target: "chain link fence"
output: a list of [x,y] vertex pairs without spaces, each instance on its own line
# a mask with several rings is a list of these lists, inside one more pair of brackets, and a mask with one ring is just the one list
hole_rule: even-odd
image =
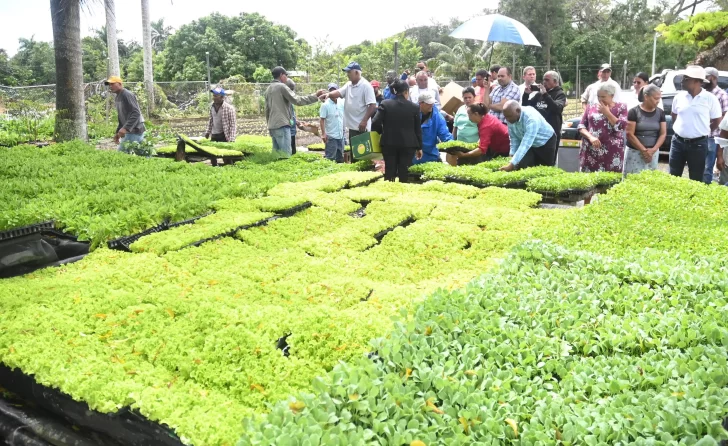
[[[206,117],[211,103],[210,86],[206,81],[184,81],[180,82],[155,82],[154,115],[163,121],[168,120],[193,119]],[[270,84],[258,83],[228,82],[224,81],[218,84],[230,92],[228,99],[236,108],[239,118],[260,119],[265,116],[265,103],[264,94]],[[598,65],[557,65],[550,68],[559,72],[563,80],[563,87],[568,99],[568,105],[564,115],[571,117],[580,113],[579,96],[587,86],[597,80]],[[54,108],[56,92],[55,84],[23,87],[8,87],[0,86],[0,114],[13,115],[13,104],[21,103],[25,104],[34,103],[43,109]],[[103,82],[85,84],[85,93],[89,119],[104,119],[108,121],[115,117],[112,96]],[[627,63],[613,66],[613,78],[625,89],[629,88],[634,74]],[[125,87],[136,93],[143,111],[150,111],[143,82],[126,82]],[[295,107],[298,119],[317,119],[320,106],[320,102],[307,106]],[[296,93],[303,95],[310,94],[327,87],[327,83],[297,82]],[[513,78],[516,83],[521,83],[521,76],[524,66],[516,64],[510,67],[514,70]],[[539,83],[547,66],[535,66]],[[442,87],[451,81],[447,78],[436,78]],[[469,80],[455,81],[463,87],[470,85]]]

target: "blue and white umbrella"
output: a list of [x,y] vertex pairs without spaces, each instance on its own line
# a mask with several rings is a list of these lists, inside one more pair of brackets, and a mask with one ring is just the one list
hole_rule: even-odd
[[525,25],[511,18],[498,14],[492,14],[490,15],[478,16],[471,19],[461,25],[449,34],[456,38],[477,40],[487,42],[500,42],[534,46],[542,46],[533,34]]

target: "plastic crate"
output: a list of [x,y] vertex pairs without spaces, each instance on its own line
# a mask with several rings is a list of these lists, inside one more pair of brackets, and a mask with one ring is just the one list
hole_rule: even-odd
[[12,239],[17,237],[29,235],[42,232],[45,230],[52,230],[55,228],[55,224],[53,220],[49,221],[12,229],[0,232],[0,241]]

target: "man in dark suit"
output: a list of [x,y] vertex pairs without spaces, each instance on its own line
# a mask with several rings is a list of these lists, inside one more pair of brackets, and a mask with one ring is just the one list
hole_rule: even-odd
[[408,170],[414,157],[422,159],[422,135],[420,115],[420,110],[418,106],[409,101],[409,85],[404,81],[398,80],[393,83],[391,87],[396,96],[394,99],[383,100],[372,122],[372,130],[381,133],[380,145],[385,163],[385,180],[393,181],[397,176],[402,184],[408,181]]

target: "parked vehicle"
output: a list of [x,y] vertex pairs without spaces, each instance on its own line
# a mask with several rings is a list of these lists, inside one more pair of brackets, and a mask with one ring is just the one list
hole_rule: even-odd
[[[663,72],[658,75],[653,76],[650,80],[650,82],[660,87],[662,94],[662,99],[665,111],[669,115],[671,112],[672,106],[672,102],[677,92],[681,91],[682,87],[681,83],[685,72],[684,70],[663,70]],[[727,89],[728,87],[728,71],[719,71],[719,78],[718,83],[720,88]]]

